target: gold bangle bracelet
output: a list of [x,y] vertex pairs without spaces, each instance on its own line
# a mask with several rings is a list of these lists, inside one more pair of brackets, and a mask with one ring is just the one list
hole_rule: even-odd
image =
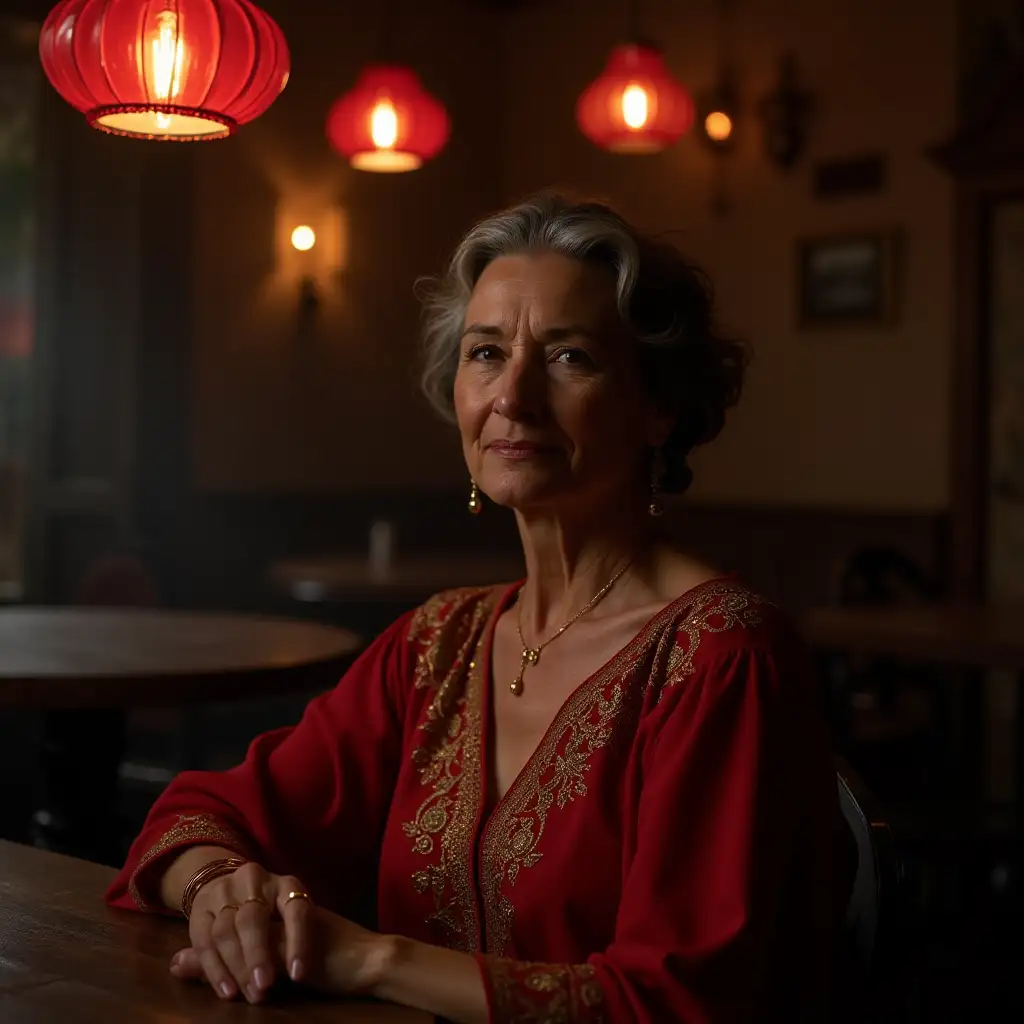
[[181,900],[181,910],[187,920],[190,916],[194,901],[201,887],[208,882],[216,878],[233,872],[246,863],[244,859],[236,857],[223,858],[209,862],[192,875],[183,889]]

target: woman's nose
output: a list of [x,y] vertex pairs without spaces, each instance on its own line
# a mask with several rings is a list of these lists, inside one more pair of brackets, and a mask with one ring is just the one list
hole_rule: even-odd
[[508,361],[497,382],[498,393],[495,399],[494,407],[501,415],[512,419],[537,416],[542,410],[546,392],[546,381],[542,366],[535,365],[535,361],[523,355],[517,355]]

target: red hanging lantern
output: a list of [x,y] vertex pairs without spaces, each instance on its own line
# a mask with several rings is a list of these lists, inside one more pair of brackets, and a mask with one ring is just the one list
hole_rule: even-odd
[[442,150],[450,134],[451,124],[444,106],[424,89],[414,71],[398,65],[372,64],[364,69],[353,89],[338,99],[329,111],[326,127],[329,143],[357,169],[376,172],[399,172],[415,170]]
[[148,139],[192,140],[226,138],[240,125],[264,113],[287,84],[290,60],[286,39],[274,20],[248,0],[62,0],[47,17],[40,36],[40,58],[46,75],[63,98],[85,114],[92,127],[115,134]]
[[632,42],[615,48],[600,76],[587,87],[577,102],[576,119],[581,132],[598,146],[611,152],[636,154],[658,152],[676,142],[692,125],[694,116],[693,102],[685,89],[669,74],[659,50],[647,45]]

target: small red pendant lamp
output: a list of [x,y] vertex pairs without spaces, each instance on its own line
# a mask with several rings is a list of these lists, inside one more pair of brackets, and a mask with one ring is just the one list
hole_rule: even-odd
[[275,21],[249,0],[61,0],[46,19],[40,37],[40,58],[47,77],[61,96],[85,115],[91,126],[114,134],[147,139],[191,141],[224,138],[268,109],[287,83],[291,63],[286,39]]
[[630,26],[632,42],[618,46],[613,50],[603,71],[584,91],[577,102],[576,119],[580,131],[597,146],[612,152],[637,154],[658,152],[675,143],[694,123],[694,105],[685,88],[672,77],[665,65],[662,53],[653,45],[640,41],[637,30],[637,0],[630,0]]
[[329,111],[326,127],[329,143],[358,170],[391,173],[415,170],[442,150],[450,135],[451,124],[444,106],[423,88],[415,72],[400,65],[379,62],[365,67],[353,89],[339,98]]

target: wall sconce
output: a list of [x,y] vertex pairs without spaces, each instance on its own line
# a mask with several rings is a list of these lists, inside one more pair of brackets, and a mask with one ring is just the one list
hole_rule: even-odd
[[[308,272],[303,274],[300,283],[300,317],[307,319],[315,314],[320,301],[315,277]],[[294,249],[301,253],[308,253],[313,249],[316,243],[316,234],[311,226],[303,224],[294,228],[291,234],[291,243]]]
[[803,153],[806,143],[807,122],[812,108],[812,98],[810,93],[800,88],[797,79],[796,61],[794,55],[787,55],[781,60],[779,85],[763,99],[761,106],[761,116],[764,127],[764,137],[766,153],[780,168],[787,169],[794,165]]
[[289,293],[298,295],[298,310],[301,321],[307,322],[317,314],[323,303],[334,290],[346,262],[347,226],[343,211],[335,206],[281,200],[277,212],[277,276]]
[[722,152],[729,150],[733,147],[736,131],[738,107],[735,98],[735,90],[724,75],[719,86],[700,102],[700,135],[703,141],[715,151]]
[[299,225],[292,231],[291,238],[291,242],[294,248],[302,252],[308,251],[314,247],[316,240],[316,236],[314,231],[309,225]]

